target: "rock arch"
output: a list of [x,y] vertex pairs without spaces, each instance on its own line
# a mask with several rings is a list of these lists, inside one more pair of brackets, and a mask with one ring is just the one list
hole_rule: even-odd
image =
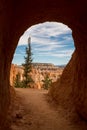
[[[4,122],[10,101],[9,86],[9,79],[10,67],[14,52],[18,42],[19,38],[26,29],[32,25],[42,22],[47,21],[54,21],[61,22],[67,25],[71,28],[73,32],[73,36],[75,44],[76,49],[72,59],[71,60],[72,65],[73,69],[72,77],[73,95],[74,99],[76,108],[79,113],[86,119],[87,119],[87,44],[86,46],[87,38],[87,8],[87,4],[86,0],[68,1],[70,0],[37,0],[33,2],[32,0],[18,0],[20,1],[14,0],[9,0],[5,1],[1,0],[0,3],[0,60],[0,110],[0,126],[5,123]],[[67,68],[68,70],[68,66],[67,64]],[[63,75],[66,75],[66,71],[65,74]],[[79,109],[80,107],[81,111]]]

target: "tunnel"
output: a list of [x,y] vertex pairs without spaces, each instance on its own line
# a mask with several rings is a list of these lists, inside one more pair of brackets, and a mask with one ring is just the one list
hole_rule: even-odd
[[[65,92],[69,89],[72,94],[72,100],[69,96],[69,100],[71,100],[74,102],[74,105],[78,113],[85,119],[87,119],[87,44],[86,46],[87,38],[87,4],[86,0],[76,0],[71,1],[67,0],[38,0],[34,1],[30,0],[18,0],[20,1],[14,0],[1,0],[0,3],[0,60],[0,90],[0,126],[2,130],[5,125],[6,115],[7,115],[9,106],[10,104],[11,97],[10,92],[10,87],[9,83],[10,71],[11,64],[15,50],[17,46],[19,38],[23,34],[25,30],[35,24],[44,22],[45,21],[53,21],[60,22],[65,24],[70,28],[71,28],[72,32],[73,40],[74,38],[75,51],[70,61],[66,67],[61,78],[61,80],[60,84],[57,84],[55,88],[56,94],[55,98],[59,97],[59,96],[56,90],[58,86],[63,86],[62,84],[66,83],[66,80],[64,80],[65,75],[69,81],[69,84],[67,84]],[[61,89],[61,94],[63,90],[64,89]],[[67,96],[66,100],[68,98],[68,94]],[[69,72],[71,73],[66,73]]]

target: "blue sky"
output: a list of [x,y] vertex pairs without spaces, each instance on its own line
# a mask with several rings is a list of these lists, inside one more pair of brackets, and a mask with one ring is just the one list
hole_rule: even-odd
[[28,38],[31,37],[31,45],[33,56],[33,62],[48,63],[52,63],[56,65],[63,65],[68,63],[74,50],[74,44],[72,36],[72,31],[65,25],[61,23],[53,22],[44,22],[46,23],[41,23],[30,27],[30,28],[26,30],[19,40],[18,46],[17,47],[15,51],[14,57],[12,63],[20,65],[23,63],[24,63],[25,49],[28,43]]

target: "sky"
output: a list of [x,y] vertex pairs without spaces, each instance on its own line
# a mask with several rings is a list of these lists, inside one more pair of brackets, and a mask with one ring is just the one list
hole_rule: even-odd
[[17,48],[16,48],[14,56],[12,63],[20,65],[23,63],[24,63],[25,49],[27,46],[28,42],[28,38],[31,37],[31,46],[33,62],[46,63],[53,63],[55,65],[64,65],[68,63],[70,59],[72,54],[74,51],[74,42],[72,36],[72,30],[65,25],[61,23],[55,22],[45,22],[43,23],[39,23],[41,24],[34,25],[27,29],[21,37],[20,37]]

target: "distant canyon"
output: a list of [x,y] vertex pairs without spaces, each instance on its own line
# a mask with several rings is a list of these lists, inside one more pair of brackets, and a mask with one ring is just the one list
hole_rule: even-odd
[[[29,85],[33,88],[41,89],[43,86],[43,84],[42,79],[43,81],[45,77],[47,74],[52,81],[52,83],[57,81],[58,77],[59,79],[62,74],[64,67],[65,66],[55,66],[54,64],[48,63],[33,63],[32,66],[32,72],[30,74],[34,82],[35,83],[33,83]],[[14,86],[14,82],[17,74],[19,73],[20,75],[20,79],[22,82],[23,78],[23,72],[24,74],[23,66],[15,65],[17,64],[13,64],[11,65],[10,76],[10,85],[13,86]]]

